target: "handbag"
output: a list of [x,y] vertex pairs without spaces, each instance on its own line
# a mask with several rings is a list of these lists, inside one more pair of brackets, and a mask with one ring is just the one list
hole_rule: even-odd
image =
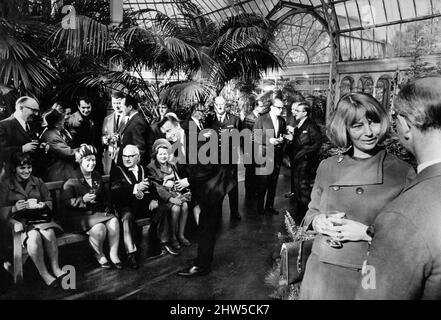
[[[304,274],[306,266],[307,261],[312,250],[312,246],[315,238],[313,237],[300,235],[299,238],[291,242],[284,243],[281,248],[281,269],[280,267],[281,280],[285,282],[289,285],[297,283],[302,281]],[[303,219],[299,227],[303,229],[304,219]]]
[[33,224],[46,223],[51,221],[52,219],[52,213],[49,208],[46,206],[44,208],[40,209],[26,209],[19,213],[14,215],[13,218],[19,220],[25,220],[26,225]]

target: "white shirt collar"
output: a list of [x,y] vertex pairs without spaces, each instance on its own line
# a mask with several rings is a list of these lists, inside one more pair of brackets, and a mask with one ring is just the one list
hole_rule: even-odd
[[219,122],[223,122],[226,116],[226,113],[225,113],[221,115],[216,114],[217,119],[221,121]]
[[190,118],[196,123],[196,125],[200,128],[201,128],[201,124],[199,120],[193,117]]
[[426,168],[435,164],[440,163],[441,163],[441,158],[439,158],[429,161],[427,161],[422,163],[417,166],[417,172],[418,174]]
[[13,115],[14,115],[14,116],[18,121],[25,131],[26,131],[26,122],[20,117],[20,113],[17,111],[15,111]]
[[134,113],[133,113],[129,116],[127,116],[127,122],[132,118],[134,118],[132,117],[138,113],[136,110]]
[[308,118],[306,117],[300,121],[297,125],[297,128],[300,128],[306,120]]

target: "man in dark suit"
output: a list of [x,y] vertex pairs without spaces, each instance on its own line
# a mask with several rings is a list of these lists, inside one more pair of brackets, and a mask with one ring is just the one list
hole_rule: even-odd
[[416,177],[412,179],[397,198],[384,208],[376,218],[373,225],[367,230],[373,237],[364,266],[356,298],[360,299],[397,300],[441,300],[441,199],[440,195],[441,177],[441,77],[428,77],[416,80],[402,87],[394,102],[394,113],[398,136],[401,144],[414,155],[418,165]]
[[[251,154],[245,152],[245,147],[244,150],[244,159],[247,159],[253,163],[245,163],[245,197],[247,202],[251,203],[257,200],[256,190],[255,171],[255,166],[253,156],[254,149],[251,147]],[[254,102],[254,107],[252,111],[246,116],[243,122],[242,129],[247,129],[251,131],[251,135],[255,123],[258,118],[264,109],[263,102],[259,100]]]
[[222,145],[222,133],[226,131],[236,130],[240,130],[240,118],[234,115],[226,112],[226,102],[224,98],[220,96],[215,98],[214,105],[215,114],[207,119],[206,124],[207,128],[211,128],[217,133],[219,153],[218,154],[218,162],[221,163],[222,157],[221,158],[222,153],[229,152],[229,160],[227,164],[222,163],[227,169],[232,171],[232,174],[235,180],[235,187],[228,194],[230,209],[230,219],[240,221],[241,217],[238,210],[239,201],[238,180],[238,164],[233,162],[233,153],[238,154],[239,150],[239,146],[234,146],[230,139],[229,150],[223,150]]
[[[123,147],[128,144],[136,145],[139,149],[140,153],[140,165],[147,166],[151,159],[151,150],[153,143],[153,133],[150,126],[138,108],[138,105],[135,99],[128,95],[121,100],[121,108],[126,118],[126,123],[121,132],[121,146]],[[122,153],[119,152],[117,164],[122,165]]]
[[35,99],[28,96],[23,96],[16,101],[15,108],[15,112],[9,117],[1,121],[0,122],[0,152],[2,153],[6,163],[6,172],[10,173],[10,162],[12,155],[18,152],[30,152],[34,154],[37,152],[39,145],[36,135],[31,129],[29,123],[38,115],[40,111],[38,102]]
[[[229,170],[225,170],[225,166],[209,163],[205,164],[201,164],[198,156],[197,163],[186,163],[188,178],[183,178],[177,182],[178,190],[189,187],[194,198],[201,208],[198,230],[198,246],[197,257],[194,261],[192,266],[179,272],[178,275],[188,277],[206,275],[211,271],[211,267],[216,239],[216,234],[220,226],[222,214],[222,203],[226,194],[234,187],[234,181]],[[166,137],[171,143],[181,143],[180,136],[183,131],[177,118],[169,115],[165,116],[163,120],[160,124],[160,129]],[[187,150],[183,151],[187,154],[194,147],[185,143],[181,146]],[[197,141],[196,153],[202,144]]]
[[[284,119],[280,116],[284,107],[282,100],[276,98],[271,101],[271,106],[269,112],[260,116],[255,123],[253,128],[254,138],[254,148],[257,148],[257,157],[260,158],[256,163],[257,201],[257,213],[262,214],[268,213],[271,214],[278,214],[278,212],[274,207],[274,201],[278,178],[283,158],[283,147],[285,143],[285,137],[292,140],[292,136],[286,135],[286,124]],[[265,163],[258,163],[263,159]]]
[[295,219],[297,223],[300,223],[306,212],[310,201],[310,196],[319,160],[318,155],[322,142],[320,130],[314,121],[310,116],[311,109],[309,105],[304,102],[295,102],[292,106],[292,113],[296,120],[297,124],[294,130],[293,140],[288,146],[288,153],[290,158],[291,176],[291,194],[294,199],[296,204],[295,213]]

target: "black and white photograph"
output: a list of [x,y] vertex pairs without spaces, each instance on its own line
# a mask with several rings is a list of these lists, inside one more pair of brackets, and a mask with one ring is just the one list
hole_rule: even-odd
[[158,301],[145,306],[157,310],[162,318],[278,318],[277,313],[295,312],[290,301],[307,300],[441,300],[441,0],[0,0],[0,301],[31,300]]

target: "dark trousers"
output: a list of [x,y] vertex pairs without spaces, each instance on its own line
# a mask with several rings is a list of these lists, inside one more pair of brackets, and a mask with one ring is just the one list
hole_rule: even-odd
[[305,159],[298,160],[295,162],[291,158],[291,191],[296,195],[294,196],[295,202],[295,221],[299,224],[305,215],[310,201],[310,197],[312,189],[311,185],[312,185],[315,177],[316,163],[309,160]]
[[197,257],[195,261],[194,260],[194,265],[205,268],[210,268],[213,258],[215,244],[218,233],[221,225],[222,215],[222,205],[223,199],[211,204],[205,203],[200,203],[201,211],[199,219],[198,234],[198,244]]
[[235,181],[235,186],[228,194],[229,203],[230,207],[230,214],[233,214],[238,212],[239,197],[238,180],[238,165],[234,164],[233,164],[229,166],[229,169],[232,170],[232,174],[233,178]]
[[245,184],[244,182],[245,188],[246,198],[253,201],[256,199],[256,195],[255,166],[252,164],[246,164],[245,167]]
[[[256,175],[255,180],[256,184],[257,202],[257,213],[263,214],[265,209],[269,209],[274,207],[274,202],[277,184],[283,157],[283,152],[276,152],[275,154],[273,171],[267,175]],[[266,203],[265,200],[265,194],[266,196]]]

